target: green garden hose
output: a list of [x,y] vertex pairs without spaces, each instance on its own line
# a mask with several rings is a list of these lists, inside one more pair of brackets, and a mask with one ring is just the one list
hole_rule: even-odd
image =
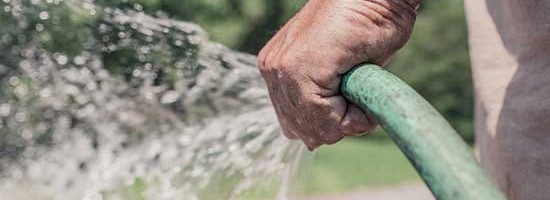
[[401,80],[385,70],[375,65],[366,64],[352,70],[344,76],[341,89],[346,98],[374,116],[380,125],[390,136],[397,145],[408,158],[438,200],[505,200],[504,196],[496,186],[491,182],[480,168],[469,148],[445,119],[423,98],[413,89]]

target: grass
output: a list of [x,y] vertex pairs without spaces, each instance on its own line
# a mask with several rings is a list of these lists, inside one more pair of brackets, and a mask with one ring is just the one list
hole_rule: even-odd
[[347,139],[331,146],[322,147],[318,151],[315,159],[310,167],[309,175],[305,182],[305,191],[306,195],[344,192],[359,188],[376,187],[420,180],[417,174],[404,156],[392,142],[392,141],[379,135],[382,133],[377,133],[373,136],[368,136],[366,139],[358,138]]

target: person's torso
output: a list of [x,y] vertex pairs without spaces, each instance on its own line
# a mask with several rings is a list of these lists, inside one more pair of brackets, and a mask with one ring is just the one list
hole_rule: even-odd
[[550,0],[466,0],[466,6],[470,38],[470,52],[472,60],[476,94],[476,130],[481,162],[483,166],[506,192],[510,200],[541,200],[550,198]]

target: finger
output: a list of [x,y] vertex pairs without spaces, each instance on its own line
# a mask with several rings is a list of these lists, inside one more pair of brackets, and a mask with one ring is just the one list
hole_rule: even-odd
[[323,141],[323,144],[330,145],[334,144],[340,141],[345,138],[345,135],[340,135],[336,138],[326,139]]
[[307,122],[308,126],[304,127],[306,133],[310,133],[309,135],[314,137],[323,144],[333,144],[339,141],[345,137],[339,129],[339,125],[345,113],[346,105],[346,100],[341,96],[337,96],[323,97],[317,94],[313,94],[313,95],[306,97],[308,106],[302,109],[306,115],[303,117]]
[[345,135],[360,135],[371,131],[375,129],[377,125],[374,119],[366,114],[365,112],[355,105],[350,103],[348,103],[346,112],[340,124],[340,128],[341,132]]

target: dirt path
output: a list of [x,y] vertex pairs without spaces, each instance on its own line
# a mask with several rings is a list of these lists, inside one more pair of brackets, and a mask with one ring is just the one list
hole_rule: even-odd
[[308,200],[434,200],[434,198],[426,186],[422,183],[412,183],[395,186],[372,189],[352,191],[352,192],[346,194],[332,195],[328,195],[312,197],[305,199]]

